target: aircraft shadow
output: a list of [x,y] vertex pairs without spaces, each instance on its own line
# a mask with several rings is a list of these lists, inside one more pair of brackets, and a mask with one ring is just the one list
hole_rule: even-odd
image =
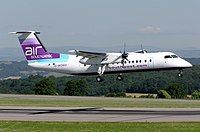
[[92,108],[83,108],[77,109],[79,108],[69,109],[0,109],[0,113],[18,113],[32,115],[49,114],[103,114],[128,115],[200,115],[200,111],[198,110],[194,110],[193,111],[187,110],[189,111],[185,110],[181,111],[182,110],[171,110],[173,111],[166,110],[168,111],[162,110],[122,110],[111,110],[103,109],[95,107],[90,107]]

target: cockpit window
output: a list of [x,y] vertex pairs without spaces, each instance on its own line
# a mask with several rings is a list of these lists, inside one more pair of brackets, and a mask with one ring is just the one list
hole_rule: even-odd
[[169,55],[166,55],[164,58],[166,59],[167,58],[173,58]]
[[173,59],[174,58],[178,58],[178,56],[176,55],[171,55]]
[[169,58],[178,58],[178,56],[176,55],[167,55],[163,57],[166,59]]

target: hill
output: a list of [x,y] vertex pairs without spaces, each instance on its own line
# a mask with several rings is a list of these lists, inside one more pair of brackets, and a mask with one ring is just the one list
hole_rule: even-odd
[[26,61],[0,61],[0,79],[2,79],[12,76],[20,76],[21,78],[25,78],[29,76],[30,75],[43,75],[47,74],[47,72],[41,71],[36,70],[28,66]]

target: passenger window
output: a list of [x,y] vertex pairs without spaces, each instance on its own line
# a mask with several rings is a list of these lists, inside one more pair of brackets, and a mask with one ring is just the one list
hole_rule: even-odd
[[139,62],[141,63],[141,59]]
[[138,63],[138,60],[136,60],[136,63]]
[[144,61],[147,62],[147,60]]
[[152,61],[150,58],[150,63]]
[[131,62],[134,63],[134,61]]

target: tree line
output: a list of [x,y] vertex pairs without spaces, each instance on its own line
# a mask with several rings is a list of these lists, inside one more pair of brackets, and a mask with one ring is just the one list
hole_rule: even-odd
[[173,85],[177,85],[175,86],[180,87],[180,90],[186,94],[194,94],[195,91],[197,94],[200,89],[200,66],[194,66],[193,68],[184,70],[183,77],[177,77],[178,71],[171,71],[149,72],[142,72],[136,73],[138,72],[123,74],[125,80],[121,81],[116,81],[116,74],[110,75],[104,75],[104,81],[100,83],[95,81],[95,76],[88,76],[82,77],[78,76],[58,77],[51,76],[47,77],[43,77],[38,75],[32,75],[27,78],[16,80],[0,80],[0,93],[28,94],[40,94],[61,95],[92,96],[99,96],[106,95],[112,93],[145,93],[156,94],[160,93],[161,95],[167,93],[173,98],[184,98],[182,97],[177,97],[173,96],[173,92],[168,89]]

